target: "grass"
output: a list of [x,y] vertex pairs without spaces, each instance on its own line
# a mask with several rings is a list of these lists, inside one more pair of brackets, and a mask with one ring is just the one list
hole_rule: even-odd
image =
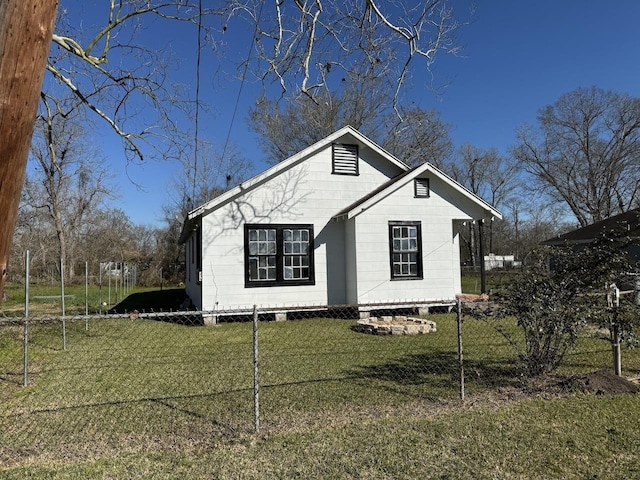
[[340,422],[262,437],[251,437],[209,448],[197,448],[180,451],[150,451],[139,454],[125,454],[114,457],[90,458],[14,467],[0,473],[5,479],[44,478],[68,479],[75,478],[177,478],[262,479],[266,478],[317,479],[409,479],[422,478],[445,479],[534,479],[637,478],[640,473],[640,458],[635,454],[640,446],[640,400],[634,396],[617,397],[577,395],[551,400],[532,399],[495,406],[464,407],[438,412]]
[[[635,397],[597,397],[580,394],[547,400],[512,395],[522,383],[521,371],[507,342],[485,323],[468,319],[463,322],[468,403],[459,402],[456,322],[452,315],[432,315],[438,326],[437,334],[418,336],[371,336],[352,331],[353,321],[325,319],[259,323],[261,434],[253,434],[252,324],[231,322],[214,328],[148,320],[91,320],[86,330],[84,320],[66,322],[67,350],[62,349],[60,322],[30,322],[30,386],[22,387],[21,326],[17,324],[0,326],[0,478],[592,478],[631,477],[638,473],[639,461],[626,453],[640,446],[640,404]],[[595,336],[583,339],[578,352],[568,356],[563,373],[596,370],[610,364],[609,344]],[[626,350],[622,360],[627,373],[640,373],[640,355]]]
[[[113,310],[120,312],[129,311],[136,309],[149,311],[153,309],[157,311],[164,310],[177,310],[185,296],[184,288],[171,288],[160,290],[155,287],[136,287],[127,289],[126,293],[108,285],[89,285],[85,291],[85,285],[71,285],[65,287],[65,314],[70,316],[79,315],[84,315],[86,304],[91,315]],[[61,290],[59,285],[30,285],[29,292],[29,316],[35,317],[62,315],[62,305]],[[9,283],[4,287],[8,299],[0,304],[0,315],[15,317],[24,315],[25,309],[25,290],[24,285]]]
[[[486,288],[487,292],[492,292],[499,291],[502,287],[511,282],[514,275],[517,275],[521,272],[518,270],[498,270],[494,271],[486,272]],[[479,272],[463,272],[461,279],[462,292],[469,294],[481,294],[481,278]]]

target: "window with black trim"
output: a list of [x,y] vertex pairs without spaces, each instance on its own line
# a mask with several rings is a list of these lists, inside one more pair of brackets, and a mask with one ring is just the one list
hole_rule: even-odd
[[310,285],[314,284],[313,225],[290,225],[246,224],[245,229],[245,286]]
[[336,144],[338,143],[332,145],[332,174],[353,175],[359,175],[358,158],[358,145],[346,144]]
[[390,264],[392,280],[413,279],[423,279],[422,258],[421,222],[412,222],[394,221],[389,223]]
[[429,178],[418,178],[414,180],[414,196],[417,198],[428,198],[430,195]]

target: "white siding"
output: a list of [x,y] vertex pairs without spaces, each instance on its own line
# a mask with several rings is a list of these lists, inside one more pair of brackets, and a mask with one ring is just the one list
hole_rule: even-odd
[[[269,181],[204,216],[202,221],[203,241],[203,301],[201,307],[206,310],[250,307],[254,304],[263,306],[316,305],[346,303],[349,276],[345,270],[345,230],[343,221],[332,221],[331,217],[400,172],[399,168],[360,144],[359,176],[332,175],[331,144],[314,155]],[[315,285],[264,287],[245,288],[244,241],[244,227],[246,223],[270,223],[313,224],[315,236]]]
[[[413,181],[408,182],[396,191],[354,218],[358,257],[357,266],[357,303],[453,299],[461,290],[459,260],[459,238],[454,234],[453,223],[454,219],[469,219],[482,213],[480,207],[435,178],[431,178],[431,194],[429,198],[415,198]],[[388,223],[392,221],[421,221],[423,280],[391,280]]]
[[346,296],[346,304],[358,304],[358,291],[357,262],[358,258],[357,254],[356,229],[355,219],[354,219],[344,221],[345,225],[345,243],[346,247],[345,256],[345,260]]
[[[198,285],[198,268],[188,256],[187,291],[196,305],[205,310],[229,310],[257,305],[267,307],[453,299],[461,290],[459,240],[454,228],[454,222],[484,217],[486,207],[436,175],[429,176],[429,198],[416,198],[413,176],[408,175],[383,192],[387,196],[372,204],[377,197],[359,205],[364,210],[349,219],[331,220],[334,215],[370,193],[389,179],[402,172],[401,167],[365,145],[359,143],[358,175],[332,175],[332,146],[327,145],[306,158],[292,157],[291,165],[271,179],[266,171],[249,190],[235,189],[220,199],[227,203],[211,205],[215,210],[202,214],[202,285]],[[244,226],[248,224],[312,224],[314,228],[314,247],[315,285],[245,288]],[[423,278],[416,280],[390,280],[389,221],[419,221],[421,225]],[[337,141],[348,144],[351,137],[347,135]]]

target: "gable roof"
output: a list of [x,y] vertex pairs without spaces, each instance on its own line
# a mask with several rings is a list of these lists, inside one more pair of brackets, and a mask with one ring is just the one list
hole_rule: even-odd
[[568,243],[590,243],[603,233],[610,230],[617,230],[623,232],[632,237],[640,237],[640,208],[625,212],[577,229],[541,242],[542,245],[562,245]]
[[206,212],[214,210],[218,207],[232,199],[240,194],[245,194],[266,181],[278,175],[291,168],[316,152],[330,145],[337,140],[346,135],[350,135],[357,141],[370,148],[394,165],[403,170],[409,170],[410,167],[389,153],[374,142],[351,126],[345,126],[327,137],[321,140],[283,161],[278,163],[261,173],[231,189],[188,213],[188,218],[193,218]]
[[188,212],[183,225],[178,244],[184,243],[190,235],[194,219],[217,209],[238,197],[247,193],[298,164],[321,149],[325,148],[345,136],[351,136],[353,140],[369,148],[403,171],[409,171],[410,167],[385,150],[353,127],[347,125],[321,140],[257,175]]
[[437,168],[428,162],[404,172],[391,179],[336,214],[332,218],[352,218],[371,207],[397,189],[426,172],[438,178],[446,184],[454,189],[470,200],[484,208],[489,216],[491,216],[502,219],[502,214],[498,210]]

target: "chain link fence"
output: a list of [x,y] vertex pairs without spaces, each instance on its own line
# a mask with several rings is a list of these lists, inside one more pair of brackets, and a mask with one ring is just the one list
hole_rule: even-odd
[[[230,311],[149,313],[136,311],[115,315],[2,319],[0,328],[0,466],[73,457],[84,458],[155,451],[206,448],[252,436],[257,431],[264,435],[306,427],[382,416],[421,414],[440,406],[495,393],[523,383],[523,370],[514,348],[494,324],[463,315],[464,306],[460,301],[406,305],[377,305],[298,307],[294,309],[252,308]],[[611,346],[604,333],[595,330],[583,338],[562,367],[566,374],[611,367]],[[640,373],[640,355],[625,349],[622,356],[625,375]],[[500,327],[510,329],[519,342],[517,324],[513,321]]]

